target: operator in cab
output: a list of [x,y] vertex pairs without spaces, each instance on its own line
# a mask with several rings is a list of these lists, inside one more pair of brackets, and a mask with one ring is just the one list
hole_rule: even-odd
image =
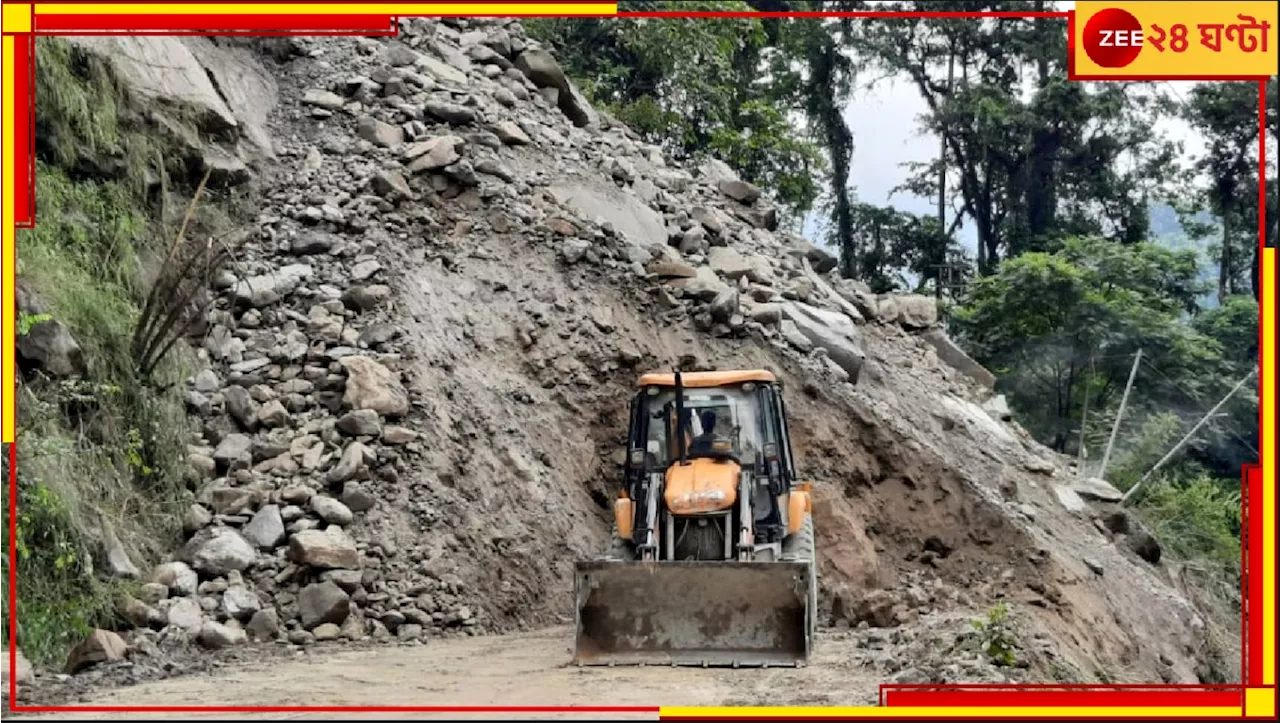
[[714,431],[718,420],[716,413],[712,410],[705,410],[698,415],[701,423],[702,433],[693,439],[690,448],[690,454],[695,456],[700,455],[706,455],[712,453],[715,447],[715,442],[721,438]]

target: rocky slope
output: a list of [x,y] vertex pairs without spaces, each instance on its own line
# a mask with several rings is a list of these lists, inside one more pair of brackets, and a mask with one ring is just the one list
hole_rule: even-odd
[[[326,640],[428,642],[434,637],[495,633],[570,620],[572,561],[604,549],[631,385],[643,369],[766,367],[785,383],[796,451],[816,486],[824,620],[870,639],[891,658],[921,661],[884,669],[885,680],[1044,678],[1192,683],[1199,677],[1205,622],[1167,580],[1152,540],[1103,502],[1112,492],[1076,480],[1070,467],[1004,417],[990,377],[937,330],[932,299],[877,295],[833,275],[831,255],[781,231],[765,195],[718,163],[683,169],[588,104],[516,22],[404,19],[400,39],[316,38],[239,47],[198,44],[193,60],[241,69],[210,76],[244,142],[215,156],[229,183],[254,183],[261,212],[197,344],[207,368],[191,379],[187,402],[202,431],[189,447],[191,502],[183,547],[151,571],[122,610],[137,627],[122,639],[101,633],[72,661],[182,659],[177,671],[210,649],[234,648],[239,660],[275,641],[301,647]],[[979,651],[968,667],[947,663],[953,648],[925,645],[933,629],[952,642],[970,637],[955,621],[984,615],[1001,600],[1015,611],[1021,672],[994,671]],[[110,678],[110,663],[81,676]]]

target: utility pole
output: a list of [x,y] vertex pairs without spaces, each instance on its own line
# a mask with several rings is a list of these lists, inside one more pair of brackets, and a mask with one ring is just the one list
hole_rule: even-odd
[[1256,374],[1258,370],[1254,369],[1237,383],[1198,423],[1161,459],[1129,490],[1122,497],[1120,504],[1125,506],[1129,502],[1151,477],[1158,470],[1181,449],[1194,436],[1196,432],[1212,418],[1216,416],[1217,411]]
[[1132,386],[1134,382],[1143,351],[1139,349],[1136,355],[1113,426],[1098,475],[1099,478],[1105,480],[1106,471],[1114,444]]

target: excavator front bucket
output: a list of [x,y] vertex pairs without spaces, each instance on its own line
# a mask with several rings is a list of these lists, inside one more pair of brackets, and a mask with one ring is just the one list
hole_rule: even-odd
[[577,563],[575,582],[577,606],[574,663],[585,665],[801,666],[807,662],[812,647],[810,618],[817,613],[809,608],[810,563],[802,562],[653,562],[595,561]]

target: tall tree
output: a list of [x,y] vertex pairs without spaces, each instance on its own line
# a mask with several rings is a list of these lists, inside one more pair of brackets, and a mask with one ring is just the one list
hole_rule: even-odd
[[[1244,225],[1250,215],[1256,220],[1258,163],[1257,154],[1259,127],[1257,111],[1257,88],[1254,83],[1203,83],[1192,87],[1183,110],[1186,120],[1207,137],[1206,151],[1195,163],[1196,170],[1203,176],[1205,185],[1199,191],[1201,205],[1208,208],[1220,222],[1219,268],[1217,294],[1219,304],[1238,291],[1244,272],[1243,259],[1250,245],[1257,247],[1257,227],[1248,228]],[[1245,196],[1251,188],[1254,192],[1252,197]],[[1251,215],[1248,206],[1254,207]]]
[[[852,32],[851,19],[789,18],[765,20],[773,53],[770,69],[776,101],[800,111],[806,120],[809,133],[825,151],[830,171],[825,195],[829,208],[831,240],[840,251],[840,269],[845,276],[853,275],[858,251],[855,247],[849,178],[854,139],[843,114],[857,69],[845,47]],[[861,9],[864,4],[859,0],[810,0],[806,2],[782,2],[778,0],[755,0],[750,3],[753,8],[766,12],[787,10],[810,11],[847,11]]]
[[[924,125],[945,143],[945,167],[920,167],[907,186],[916,192],[943,193],[941,179],[954,175],[959,212],[972,221],[978,238],[977,259],[980,274],[992,273],[1002,257],[1053,248],[1070,234],[1100,234],[1131,242],[1142,238],[1146,231],[1145,199],[1171,151],[1155,131],[1151,87],[1134,84],[1103,84],[1096,87],[1066,80],[1065,24],[1055,19],[923,20],[907,18],[865,23],[854,47],[889,72],[909,77],[926,104]],[[1040,4],[1008,0],[979,3],[894,3],[895,8],[911,10],[970,10],[1035,11]],[[955,59],[954,77],[948,81],[950,60]]]
[[[711,152],[735,168],[744,178],[770,190],[781,203],[798,212],[810,209],[819,192],[817,180],[823,166],[820,148],[796,131],[787,102],[796,98],[780,99],[776,80],[763,71],[763,54],[770,44],[765,24],[759,19],[599,19],[556,18],[531,21],[526,25],[535,37],[553,47],[560,62],[594,103],[608,110],[650,142],[661,144],[674,155],[691,157]],[[624,9],[749,11],[751,7],[745,2],[716,1],[684,2],[634,0],[622,4]],[[777,47],[787,53],[794,48],[784,43]]]

